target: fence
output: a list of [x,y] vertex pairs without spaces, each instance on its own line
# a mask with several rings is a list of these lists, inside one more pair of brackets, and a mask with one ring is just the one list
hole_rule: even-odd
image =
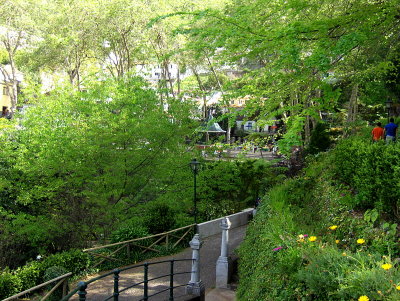
[[7,298],[2,301],[5,301],[14,300],[25,295],[32,293],[49,285],[55,282],[57,282],[55,286],[43,297],[42,296],[41,301],[43,301],[47,299],[55,292],[57,288],[63,285],[62,296],[63,297],[67,295],[68,283],[68,279],[72,274],[73,273],[68,273],[63,275],[46,282],[29,289],[12,296]]
[[[40,300],[46,300],[63,283],[63,300],[69,300],[74,294],[78,293],[80,301],[86,300],[86,289],[89,284],[107,276],[114,275],[114,294],[103,300],[117,300],[120,293],[143,284],[143,298],[139,300],[147,300],[151,297],[162,293],[169,290],[169,300],[174,300],[174,289],[188,285],[185,284],[173,286],[174,278],[175,275],[192,273],[192,278],[190,282],[191,290],[197,292],[202,290],[201,282],[198,278],[198,267],[189,272],[173,273],[174,263],[182,261],[192,261],[192,268],[200,263],[194,257],[191,259],[186,259],[163,261],[132,266],[112,271],[86,282],[80,282],[79,286],[66,295],[68,279],[73,273],[68,273],[3,300],[4,301],[13,300],[19,297],[26,295],[55,282],[60,281]],[[194,229],[195,224],[190,225],[159,234],[96,247],[82,250],[100,259],[94,266],[95,267],[107,260],[117,261],[120,259],[113,257],[124,249],[126,249],[128,257],[132,247],[140,249],[142,254],[149,251],[160,253],[160,250],[156,249],[156,245],[161,245],[175,247]],[[119,276],[120,272],[143,266],[144,268],[144,280],[119,291]],[[214,235],[221,231],[219,225],[223,218],[197,224],[199,235],[204,238]],[[239,213],[228,216],[233,228],[247,224],[252,214],[253,208],[248,208]],[[148,267],[151,265],[165,263],[170,261],[170,273],[150,279],[148,279]],[[147,294],[149,290],[148,283],[157,279],[166,277],[170,276],[170,284],[168,288],[157,292],[151,295]],[[102,253],[95,252],[104,249],[111,249],[116,248],[106,255]],[[139,244],[146,241],[149,244]],[[175,235],[180,232],[184,234]],[[194,236],[199,238],[198,234]],[[191,244],[192,249],[195,248]]]
[[[170,231],[149,236],[116,243],[105,245],[100,246],[83,250],[83,252],[86,252],[99,259],[93,266],[93,268],[98,266],[107,260],[118,261],[119,259],[115,257],[116,254],[126,249],[127,257],[129,258],[133,247],[140,250],[140,253],[143,254],[150,251],[158,253],[162,252],[155,247],[162,244],[167,248],[171,247],[174,248],[194,229],[195,224],[186,226],[176,229]],[[102,253],[98,251],[103,250],[109,250],[115,248],[117,249],[108,252],[112,253]],[[180,235],[176,234],[180,232],[184,233]]]
[[[79,298],[79,301],[85,301],[88,294],[87,289],[89,284],[106,277],[112,275],[114,283],[113,289],[113,293],[104,299],[101,300],[111,300],[118,301],[120,294],[130,289],[141,286],[143,291],[142,296],[139,300],[147,301],[150,298],[168,291],[168,301],[174,301],[174,290],[180,287],[186,286],[186,284],[176,285],[174,287],[174,276],[179,275],[192,273],[192,271],[187,271],[174,273],[174,266],[176,262],[195,261],[192,259],[180,259],[178,260],[168,260],[137,265],[130,266],[112,271],[92,279],[86,282],[80,282],[77,287],[61,300],[62,301],[69,300],[73,295],[78,294]],[[120,289],[119,279],[121,272],[133,269],[143,267],[143,281],[138,282]],[[149,266],[154,265],[161,264],[164,263],[170,263],[169,273],[165,274],[149,279]],[[158,288],[157,293],[149,294],[149,282],[159,279],[169,277],[169,285],[167,288],[160,290]]]

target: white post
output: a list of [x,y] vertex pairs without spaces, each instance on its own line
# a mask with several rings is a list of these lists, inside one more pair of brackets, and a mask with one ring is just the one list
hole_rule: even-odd
[[200,249],[202,245],[199,234],[196,234],[190,242],[190,246],[192,249],[192,263],[191,278],[189,282],[186,287],[186,293],[189,294],[193,295],[200,296],[201,299],[204,299],[205,288],[204,285],[200,279],[200,270],[199,266],[200,256]]
[[221,220],[220,226],[222,230],[221,247],[221,254],[217,261],[216,266],[216,288],[228,288],[228,284],[231,270],[231,261],[228,256],[229,230],[232,224],[226,216],[225,218]]

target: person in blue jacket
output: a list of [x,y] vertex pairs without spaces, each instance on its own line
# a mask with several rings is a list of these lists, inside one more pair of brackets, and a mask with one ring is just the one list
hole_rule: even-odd
[[390,118],[390,122],[386,125],[385,126],[384,131],[385,129],[386,142],[388,143],[392,142],[396,140],[396,134],[398,126],[394,122],[394,118]]

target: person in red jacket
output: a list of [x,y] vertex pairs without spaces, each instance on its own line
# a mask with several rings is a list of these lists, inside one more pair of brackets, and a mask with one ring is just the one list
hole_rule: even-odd
[[376,126],[372,131],[371,133],[372,137],[372,140],[375,142],[379,140],[383,140],[384,136],[384,128],[383,130],[382,125],[379,121]]

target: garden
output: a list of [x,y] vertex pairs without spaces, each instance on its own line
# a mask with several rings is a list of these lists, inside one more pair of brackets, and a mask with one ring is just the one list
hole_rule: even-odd
[[387,145],[382,141],[378,143],[370,142],[369,134],[370,128],[362,128],[358,134],[342,140],[331,150],[306,157],[306,166],[298,175],[275,186],[264,196],[254,221],[248,230],[247,236],[239,251],[241,260],[239,268],[240,282],[238,294],[240,300],[400,300],[399,236],[398,231],[400,190],[398,161],[400,157],[400,150],[397,144]]

